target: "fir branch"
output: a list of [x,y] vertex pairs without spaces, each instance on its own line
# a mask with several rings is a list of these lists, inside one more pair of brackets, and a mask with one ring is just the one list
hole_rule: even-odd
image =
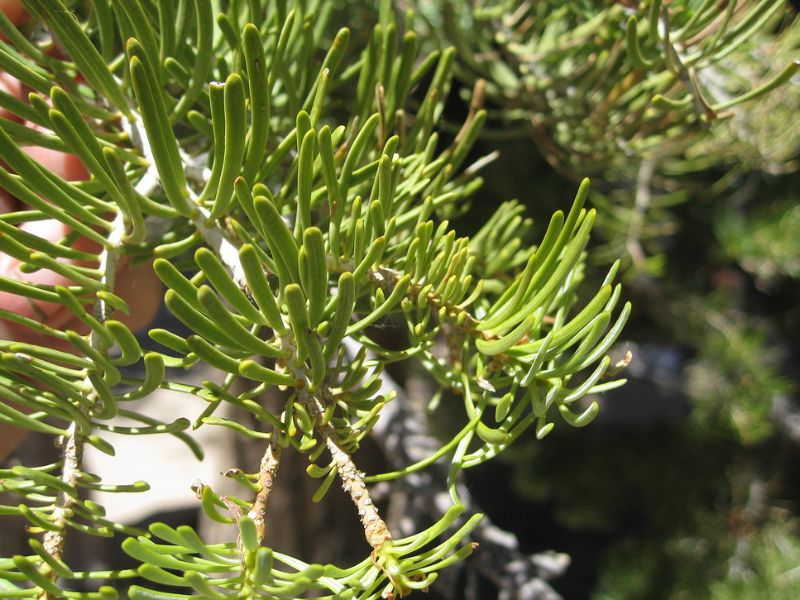
[[[188,187],[189,197],[196,208],[197,214],[193,219],[194,226],[211,249],[215,251],[223,262],[229,269],[236,284],[244,287],[246,281],[239,257],[238,248],[230,239],[226,233],[211,216],[210,211],[199,204],[198,198]],[[152,194],[160,185],[160,177],[155,164],[151,145],[142,123],[141,116],[132,108],[132,119],[127,124],[131,138],[143,156],[150,164],[147,170],[136,186],[137,192],[145,196]],[[209,174],[208,169],[201,169],[195,166],[184,156],[182,162],[187,177],[195,181],[206,181]]]
[[[34,298],[58,301],[80,315],[93,331],[87,343],[73,332],[66,334],[91,363],[82,380],[59,386],[57,377],[77,378],[77,368],[39,361],[30,367],[9,361],[18,372],[35,373],[80,406],[65,447],[64,475],[80,472],[80,443],[108,446],[91,432],[91,417],[104,418],[116,412],[115,402],[139,399],[161,386],[189,391],[211,401],[198,422],[224,426],[252,439],[269,439],[257,474],[229,472],[255,498],[220,497],[204,486],[200,498],[210,517],[230,521],[217,510],[226,505],[240,529],[237,543],[211,548],[191,530],[154,524],[150,530],[173,547],[165,554],[153,553],[153,542],[127,539],[123,548],[142,562],[141,574],[155,581],[188,587],[208,597],[214,588],[291,597],[312,590],[389,597],[428,587],[443,568],[466,557],[475,545],[463,542],[481,518],[474,514],[442,541],[438,540],[463,511],[454,483],[459,471],[496,456],[535,421],[540,438],[551,430],[546,411],[555,405],[569,423],[580,427],[592,420],[598,405],[574,415],[567,406],[593,388],[609,366],[604,355],[627,319],[627,307],[609,329],[620,291],[611,287],[615,268],[587,307],[571,317],[594,211],[584,211],[585,184],[567,218],[558,213],[536,251],[524,248],[521,238],[531,227],[515,207],[504,207],[473,243],[455,236],[444,217],[458,213],[479,186],[475,165],[456,177],[485,120],[482,81],[477,84],[468,116],[449,147],[438,154],[436,126],[448,95],[455,53],[450,50],[416,64],[416,36],[395,37],[398,25],[386,7],[366,50],[342,72],[343,82],[357,75],[356,95],[332,84],[350,34],[344,29],[336,35],[315,79],[311,70],[329,13],[314,28],[302,5],[295,12],[273,11],[263,27],[246,26],[240,36],[238,7],[232,4],[218,19],[217,63],[211,65],[212,4],[179,9],[179,35],[159,38],[136,0],[130,7],[95,14],[103,52],[98,54],[82,24],[40,10],[70,38],[68,45],[101,88],[114,80],[116,109],[127,115],[103,144],[91,138],[95,131],[55,115],[66,141],[89,160],[95,178],[80,188],[57,181],[29,189],[12,176],[3,181],[31,197],[50,190],[68,207],[72,191],[93,208],[86,218],[109,230],[97,272],[79,266],[68,270],[82,287],[97,293],[93,315],[87,315],[75,293],[29,287]],[[372,429],[391,395],[379,394],[383,364],[417,356],[436,378],[463,393],[466,425],[441,456],[454,451],[448,476],[452,504],[436,524],[405,539],[393,538],[352,455]],[[290,573],[272,565],[277,554],[263,544],[267,523],[266,508],[285,445],[309,456],[309,475],[326,477],[313,499],[319,501],[337,475],[355,507],[372,555],[348,571],[281,556]],[[130,331],[108,320],[110,308],[125,306],[111,294],[116,266],[125,254],[146,254],[157,242],[155,273],[167,285],[166,305],[192,332],[187,338],[157,329],[150,336],[181,357],[144,353],[145,377],[133,391],[116,396],[111,388],[122,380],[115,364],[129,364],[144,354]],[[191,367],[205,362],[226,372],[226,384],[184,387],[164,381],[165,365]],[[406,318],[411,345],[407,351],[390,352],[371,339],[372,328],[398,312]],[[344,126],[320,125],[327,107],[342,98],[353,102],[350,120]],[[223,400],[251,412],[258,424],[250,426],[211,416]],[[182,432],[188,422],[182,418],[168,425],[125,411],[150,426],[125,433]],[[260,406],[257,397],[273,385],[289,391],[281,412]],[[405,108],[410,92],[435,67],[428,90],[414,116]],[[118,28],[127,52],[107,69],[100,57],[110,54],[109,33]],[[377,350],[378,360],[347,356],[340,346],[350,338]],[[70,86],[52,96],[65,114],[85,104]],[[74,527],[105,532],[120,528],[93,513],[90,526],[69,522]],[[237,375],[256,383],[238,396],[229,391]],[[202,60],[190,74],[170,53]],[[51,534],[46,541],[60,557],[64,536]],[[191,79],[212,72],[226,83],[205,84]],[[489,404],[497,404],[495,428],[483,422]],[[449,359],[433,356],[439,339],[448,342]],[[590,378],[570,388],[572,376],[591,366]],[[114,342],[124,351],[117,363],[105,353]],[[327,468],[313,464],[326,449],[332,457]],[[170,22],[169,8],[159,6],[159,24]],[[25,259],[24,243],[14,239],[10,248]],[[67,516],[69,499],[62,498],[56,516]],[[16,155],[18,166],[39,173],[24,157]],[[111,226],[97,215],[118,209]],[[195,249],[194,261],[168,261]],[[126,139],[134,146],[117,152],[112,145]],[[131,88],[115,74],[124,64]],[[202,573],[193,567],[196,555],[204,555]],[[430,464],[432,459],[406,468],[408,474]],[[148,592],[134,586],[131,598],[146,597]],[[176,89],[185,89],[190,101],[173,97]],[[242,568],[239,577],[229,576],[236,563]],[[20,510],[33,521],[40,513]],[[135,169],[126,174],[122,159]]]

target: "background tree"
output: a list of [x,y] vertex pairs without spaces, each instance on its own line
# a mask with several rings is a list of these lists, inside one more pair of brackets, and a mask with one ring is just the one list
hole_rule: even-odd
[[[520,536],[573,552],[570,575],[559,589],[576,597],[650,597],[797,594],[790,549],[796,544],[793,470],[796,466],[797,277],[794,271],[798,138],[792,113],[797,102],[798,21],[792,4],[784,2],[556,2],[418,3],[425,32],[442,31],[459,52],[458,73],[466,91],[478,77],[485,79],[490,116],[484,131],[486,145],[502,151],[488,188],[515,197],[533,185],[558,192],[566,180],[594,174],[592,196],[603,241],[589,256],[600,263],[623,256],[623,275],[637,311],[626,332],[637,344],[633,369],[638,379],[605,407],[608,420],[577,439],[557,438],[548,445],[528,447],[510,464],[517,492],[551,516],[550,525],[530,530]],[[501,157],[538,151],[541,161],[521,167]],[[563,468],[563,455],[577,457],[571,468]],[[618,465],[635,461],[621,480]],[[487,486],[502,484],[486,470]]]
[[[594,420],[600,405],[583,397],[620,386],[615,374],[627,361],[613,365],[608,353],[629,316],[630,305],[621,307],[616,263],[588,295],[581,296],[586,245],[597,213],[584,207],[589,181],[581,183],[571,209],[554,213],[537,244],[519,203],[507,202],[470,238],[458,237],[447,219],[461,215],[482,184],[475,174],[483,162],[465,163],[486,117],[479,92],[454,139],[440,144],[437,129],[448,96],[456,53],[450,49],[419,56],[411,12],[399,21],[385,2],[370,36],[353,51],[349,29],[335,29],[329,2],[75,2],[24,0],[29,20],[21,30],[0,16],[0,67],[31,91],[26,100],[3,90],[0,185],[15,203],[0,219],[2,249],[19,266],[0,277],[0,290],[35,307],[31,315],[6,307],[0,313],[21,334],[0,342],[0,411],[4,423],[55,437],[60,458],[49,464],[17,464],[1,471],[0,490],[12,498],[0,507],[3,518],[27,520],[29,552],[1,559],[2,597],[115,598],[136,575],[152,582],[129,589],[130,598],[219,597],[396,597],[429,587],[441,570],[471,554],[481,515],[464,509],[461,472],[491,460],[525,433],[545,438],[558,420],[580,428]],[[137,493],[147,482],[106,482],[84,468],[83,451],[88,446],[113,455],[104,433],[178,436],[200,457],[204,451],[186,431],[191,427],[221,426],[261,445],[261,464],[225,473],[241,487],[236,494],[221,494],[202,482],[194,489],[208,517],[229,525],[227,544],[206,544],[192,527],[152,523],[147,533],[109,519],[87,492]],[[312,500],[321,502],[336,479],[352,502],[352,527],[366,539],[361,561],[350,567],[305,562],[269,547],[267,508],[284,452],[305,455],[308,475],[321,482]],[[431,455],[386,473],[363,473],[358,450],[396,396],[383,369],[409,360],[423,368],[436,388],[429,406],[431,423],[445,441]],[[409,536],[393,536],[368,484],[410,477],[441,459],[447,467],[437,484],[448,493],[431,523],[412,522]],[[122,266],[153,261],[153,270],[166,288],[165,305],[186,330],[152,328],[143,343],[117,315],[145,309],[121,297]],[[67,541],[73,531],[106,538],[121,533],[123,549],[141,564],[137,569],[82,571],[73,568]],[[193,423],[180,414],[163,423],[140,411],[138,402],[160,388],[200,396],[208,407]],[[73,180],[22,150],[27,144],[77,156],[87,177]],[[221,377],[198,386],[178,383],[167,369],[191,370],[203,364],[217,368]],[[58,237],[41,236],[28,225],[49,218],[61,225]],[[247,422],[220,416],[225,404],[250,414]],[[96,591],[72,591],[76,582],[101,582]],[[122,368],[141,365],[141,379]],[[287,518],[304,519],[299,507]]]

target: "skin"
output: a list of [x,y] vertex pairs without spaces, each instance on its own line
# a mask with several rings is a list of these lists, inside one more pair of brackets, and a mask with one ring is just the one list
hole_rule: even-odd
[[25,22],[27,16],[19,0],[0,0],[0,9],[9,19],[14,25],[20,25]]
[[[141,329],[153,319],[160,305],[161,285],[149,264],[133,266],[123,259],[118,272],[115,292],[128,301],[131,315],[115,314],[114,318],[120,320],[133,330]],[[85,328],[64,306],[20,297],[0,291],[0,308],[34,319],[60,330],[71,329],[86,334]],[[90,174],[76,156],[40,147],[24,147],[23,151],[47,169],[69,181],[87,180]],[[21,273],[19,261],[5,254],[0,254],[0,274],[23,281],[52,285],[74,285],[72,281],[51,271],[42,269],[33,273]],[[53,339],[12,322],[0,318],[0,338],[53,347],[69,351],[71,347],[55,344]],[[49,219],[19,225],[22,229],[51,241],[60,241],[70,231],[65,225],[55,220]],[[0,423],[0,464],[14,450],[26,434],[23,430]],[[0,0],[0,9],[16,25],[22,25],[28,18],[19,0]],[[0,72],[0,89],[21,99],[26,99],[28,92],[20,82],[6,73]],[[0,214],[23,209],[23,204],[3,190],[0,190]],[[92,252],[97,250],[97,245],[82,237],[74,243],[75,248]],[[22,120],[0,108],[0,116],[22,123]],[[27,123],[29,127],[36,128],[34,124]]]

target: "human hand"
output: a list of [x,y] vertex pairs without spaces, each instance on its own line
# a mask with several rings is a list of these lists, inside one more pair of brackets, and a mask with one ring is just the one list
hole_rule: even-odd
[[[114,292],[126,300],[131,310],[129,315],[114,315],[134,331],[150,323],[156,313],[161,299],[161,285],[149,264],[133,266],[124,258],[120,263]],[[64,306],[0,291],[0,309],[38,321],[57,330],[72,329],[85,334],[85,326]],[[68,181],[86,180],[90,175],[77,156],[42,147],[28,146],[21,149],[42,166]],[[4,253],[0,257],[0,275],[31,283],[68,286],[75,283],[64,276],[46,269],[41,269],[31,273],[22,273],[20,261]],[[72,348],[64,342],[8,320],[0,319],[0,338],[68,350]],[[60,242],[69,232],[69,227],[54,219],[22,223],[19,228],[49,241]],[[25,433],[15,428],[4,427],[0,425],[0,462],[17,444]],[[22,23],[28,18],[19,0],[0,0],[0,8],[15,26]],[[0,72],[0,89],[20,99],[26,99],[28,91],[21,82],[6,73]],[[25,209],[21,202],[0,188],[0,214]],[[95,253],[99,249],[95,243],[85,238],[80,238],[72,245],[76,249]],[[22,123],[20,118],[0,108],[0,117]],[[36,124],[26,123],[29,127],[38,128]]]

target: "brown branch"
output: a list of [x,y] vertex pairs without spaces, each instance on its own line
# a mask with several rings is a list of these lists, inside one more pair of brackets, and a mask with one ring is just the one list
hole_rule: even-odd
[[333,428],[329,424],[318,427],[323,436],[326,446],[330,452],[342,483],[343,490],[350,496],[358,511],[359,518],[363,526],[366,540],[376,553],[388,542],[391,542],[392,537],[385,522],[380,516],[363,479],[364,474],[358,470],[351,456],[339,445]]
[[364,475],[357,467],[349,453],[343,448],[336,432],[331,424],[322,420],[325,411],[324,398],[330,397],[330,391],[326,385],[322,385],[312,393],[309,389],[309,379],[304,365],[297,365],[294,359],[297,355],[297,348],[294,341],[288,334],[280,336],[281,346],[291,352],[292,357],[286,363],[296,381],[307,383],[297,388],[297,400],[304,405],[314,423],[314,428],[330,453],[344,490],[350,497],[357,509],[359,518],[363,527],[366,539],[372,548],[374,557],[391,542],[392,537],[386,524],[374,503],[363,479]]
[[266,520],[265,516],[269,497],[271,493],[276,475],[280,464],[281,453],[282,449],[279,445],[270,443],[267,447],[261,461],[258,482],[259,488],[252,506],[248,512],[248,516],[253,520],[256,526],[257,535],[259,543],[263,540],[266,534]]
[[[75,499],[64,491],[59,491],[55,503],[56,507],[52,514],[52,522],[60,529],[52,531],[47,531],[44,536],[43,545],[47,554],[60,561],[62,557],[65,539],[64,532]],[[67,435],[62,441],[62,473],[60,479],[72,488],[76,487],[80,474],[83,452],[83,440],[77,431],[77,425],[73,422],[68,429]],[[49,593],[43,591],[39,598],[50,598]],[[51,579],[55,580],[58,575],[54,572],[50,572]]]
[[324,423],[321,418],[324,408],[318,396],[314,394],[308,393],[304,388],[298,395],[304,403],[315,422],[315,427],[331,455],[338,474],[342,482],[343,489],[350,497],[356,507],[367,541],[373,549],[373,554],[378,553],[387,543],[391,543],[392,537],[387,525],[380,515],[375,505],[363,479],[364,475],[357,467],[349,453],[343,448],[333,427],[328,423]]

